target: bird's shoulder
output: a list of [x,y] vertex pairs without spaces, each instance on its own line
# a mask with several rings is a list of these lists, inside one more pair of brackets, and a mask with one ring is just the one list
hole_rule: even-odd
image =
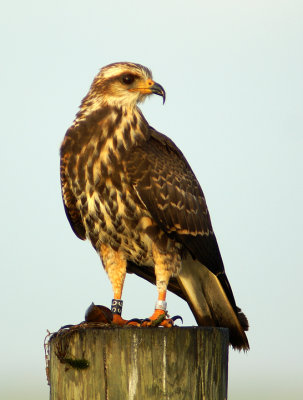
[[181,151],[170,138],[150,127],[148,140],[138,146],[124,158],[124,166],[131,183],[135,188],[142,201],[155,217],[157,221],[166,232],[175,232],[194,235],[201,234],[208,234],[212,229],[208,211],[204,195],[199,183],[187,161]]

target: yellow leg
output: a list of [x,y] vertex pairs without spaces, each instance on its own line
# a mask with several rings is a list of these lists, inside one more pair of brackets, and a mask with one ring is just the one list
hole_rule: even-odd
[[171,276],[173,272],[176,267],[176,262],[178,263],[179,258],[177,253],[167,254],[160,252],[158,248],[154,244],[153,249],[153,256],[155,264],[156,283],[158,291],[158,298],[153,315],[148,319],[151,321],[146,321],[143,325],[147,326],[153,324],[153,321],[157,321],[163,317],[163,321],[158,325],[169,327],[173,326],[173,321],[169,319],[166,319],[166,296],[168,283]]
[[[100,254],[103,264],[113,288],[114,300],[121,300],[124,282],[126,274],[126,267],[127,263],[122,253],[117,251],[115,251],[106,245],[102,244],[100,250]],[[119,325],[125,325],[128,321],[121,318],[121,313],[113,313],[113,323]],[[122,305],[120,308],[122,309]]]

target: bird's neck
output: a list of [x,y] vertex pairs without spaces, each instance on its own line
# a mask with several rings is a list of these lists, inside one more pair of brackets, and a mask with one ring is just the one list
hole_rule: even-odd
[[79,122],[89,118],[93,114],[104,109],[108,109],[109,108],[114,110],[121,109],[123,114],[127,114],[130,115],[138,113],[139,110],[136,103],[137,97],[134,96],[133,102],[130,102],[129,94],[124,98],[120,96],[118,98],[104,94],[101,95],[92,90],[83,98],[81,103],[79,112],[77,113],[74,125],[78,124]]
[[[82,143],[79,147],[79,152],[82,153],[82,149],[89,144],[95,147],[98,143],[99,152],[102,152],[105,160],[112,154],[121,155],[126,151],[131,151],[131,148],[145,141],[149,136],[149,126],[143,115],[138,107],[130,107],[122,106],[118,107],[112,106],[104,106],[88,114],[83,109],[78,113],[74,122],[70,129],[68,130],[67,135],[72,141],[75,136]],[[67,144],[69,140],[67,137]]]

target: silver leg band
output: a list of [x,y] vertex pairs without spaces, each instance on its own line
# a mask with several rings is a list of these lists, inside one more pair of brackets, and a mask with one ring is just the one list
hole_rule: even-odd
[[167,307],[167,302],[162,300],[157,300],[155,307],[155,309],[159,309],[165,311],[166,311]]

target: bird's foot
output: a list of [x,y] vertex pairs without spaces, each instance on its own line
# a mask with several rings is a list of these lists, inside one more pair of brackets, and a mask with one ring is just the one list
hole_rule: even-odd
[[[136,319],[126,320],[122,318],[120,314],[114,313],[106,307],[101,305],[95,305],[93,302],[86,311],[85,316],[85,323],[99,323],[110,324],[118,326],[122,326],[126,325],[133,326],[141,326],[143,319]],[[65,328],[69,326],[63,327]]]
[[113,314],[113,318],[112,323],[113,325],[122,326],[126,326],[124,325],[131,326],[137,326],[137,327],[141,326],[141,321],[143,320],[137,319],[126,320],[121,317],[121,315],[117,314]]
[[86,312],[85,317],[85,323],[91,323],[100,322],[106,324],[111,324],[117,326],[127,326],[146,327],[153,326],[172,327],[177,319],[180,319],[183,324],[183,319],[179,316],[175,316],[169,319],[166,311],[158,309],[156,309],[151,317],[144,319],[139,319],[135,318],[130,320],[123,319],[119,313],[114,313],[106,307],[92,303]]
[[174,322],[178,319],[182,319],[181,320],[183,324],[183,320],[181,316],[175,316],[171,318],[167,318],[168,316],[167,312],[163,310],[157,309],[156,308],[152,316],[142,321],[141,325],[142,327],[155,326],[160,326],[167,327],[169,328],[174,326]]

